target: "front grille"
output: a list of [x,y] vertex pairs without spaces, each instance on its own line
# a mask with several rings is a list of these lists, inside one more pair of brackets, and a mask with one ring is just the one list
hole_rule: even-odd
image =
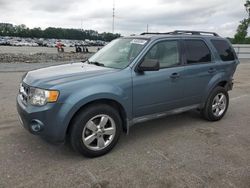
[[20,94],[21,99],[26,106],[28,102],[28,100],[30,88],[27,84],[23,83],[21,83],[20,86],[19,94]]

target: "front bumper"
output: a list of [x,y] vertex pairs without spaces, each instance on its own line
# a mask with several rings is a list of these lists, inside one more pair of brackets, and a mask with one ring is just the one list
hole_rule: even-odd
[[49,103],[44,106],[40,107],[38,107],[30,105],[26,105],[22,100],[19,94],[17,97],[17,109],[19,116],[20,121],[23,127],[31,133],[37,135],[39,135],[46,140],[54,143],[63,142],[65,138],[66,128],[67,127],[63,124],[61,120],[64,118],[60,117],[60,112],[61,106],[64,104],[58,103]]

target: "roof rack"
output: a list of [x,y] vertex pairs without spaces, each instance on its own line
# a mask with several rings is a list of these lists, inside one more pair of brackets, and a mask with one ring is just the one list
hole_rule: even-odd
[[172,32],[161,33],[157,32],[145,32],[140,34],[141,35],[161,35],[168,34],[172,34]]
[[205,35],[203,34],[208,35],[218,36],[216,37],[220,36],[216,33],[214,32],[198,31],[194,31],[182,30],[176,30],[172,32],[160,33],[154,32],[156,33],[146,33],[148,32],[144,33],[141,33],[141,35],[147,35],[147,34],[151,35],[149,34],[154,35],[158,35],[156,34],[161,35],[168,34],[177,35],[184,34],[199,35]]
[[207,34],[215,36],[219,36],[217,33],[213,32],[199,31],[193,31],[181,30],[177,30],[172,32],[174,33],[172,34],[185,34],[198,35]]

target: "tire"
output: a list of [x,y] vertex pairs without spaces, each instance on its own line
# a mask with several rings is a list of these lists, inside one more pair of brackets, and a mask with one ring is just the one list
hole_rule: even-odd
[[70,136],[70,143],[74,150],[82,154],[87,157],[97,157],[105,154],[109,152],[117,143],[121,133],[122,127],[122,122],[119,113],[115,109],[108,105],[104,104],[99,104],[95,105],[91,105],[79,113],[74,119],[71,125]]
[[210,121],[217,121],[223,118],[228,108],[229,102],[229,98],[227,90],[223,87],[217,86],[218,87],[214,88],[207,99],[205,106],[201,111],[202,116],[207,120]]

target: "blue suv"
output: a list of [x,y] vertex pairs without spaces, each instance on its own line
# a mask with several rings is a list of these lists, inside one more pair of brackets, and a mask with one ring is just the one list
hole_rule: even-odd
[[122,37],[111,42],[85,62],[73,63],[30,71],[23,77],[17,99],[17,108],[22,125],[32,133],[40,136],[52,142],[63,142],[68,139],[74,149],[87,157],[95,157],[105,154],[115,146],[122,131],[128,132],[130,127],[137,123],[161,117],[194,109],[199,110],[204,118],[210,121],[220,120],[226,113],[229,103],[228,91],[232,89],[233,83],[233,76],[239,61],[229,41],[220,37],[215,33],[196,31],[179,31],[165,33],[144,33],[138,36]]

